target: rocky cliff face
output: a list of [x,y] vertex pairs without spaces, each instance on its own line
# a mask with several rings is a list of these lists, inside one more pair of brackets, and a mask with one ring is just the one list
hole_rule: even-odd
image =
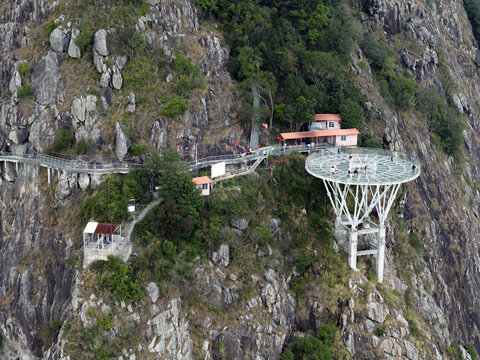
[[[155,283],[149,285],[143,310],[129,308],[122,304],[115,304],[115,324],[128,323],[145,330],[145,337],[137,348],[125,346],[124,359],[151,356],[156,359],[172,353],[179,359],[253,359],[278,358],[291,333],[315,332],[322,323],[325,312],[337,317],[347,357],[358,358],[445,359],[445,344],[474,343],[480,352],[480,279],[479,224],[478,220],[480,161],[478,122],[480,111],[478,70],[480,55],[461,1],[442,1],[364,0],[357,4],[362,25],[372,31],[382,28],[388,41],[397,46],[396,61],[421,84],[434,86],[442,96],[449,96],[465,120],[463,167],[441,153],[431,140],[429,129],[419,114],[397,112],[388,106],[377,89],[373,73],[359,48],[352,53],[352,68],[367,99],[373,120],[366,125],[388,148],[413,154],[422,161],[422,175],[416,182],[404,187],[397,213],[408,227],[421,235],[425,268],[405,280],[398,277],[394,262],[397,228],[392,222],[387,236],[386,284],[401,298],[408,296],[418,310],[422,341],[410,334],[418,331],[395,303],[367,285],[367,279],[360,273],[350,275],[341,303],[332,305],[326,294],[309,291],[304,302],[297,304],[288,287],[291,277],[269,269],[243,280],[229,265],[229,247],[221,247],[207,263],[195,262],[195,289],[202,301],[211,305],[205,312],[183,312],[185,299],[180,297],[160,298]],[[0,150],[20,153],[45,150],[59,129],[72,129],[77,140],[86,139],[102,149],[110,148],[122,160],[128,150],[129,139],[117,122],[115,148],[104,139],[105,110],[125,105],[122,111],[135,114],[137,100],[134,92],[121,99],[116,97],[123,85],[122,71],[131,59],[123,54],[111,54],[108,45],[109,29],[96,29],[91,71],[84,76],[88,79],[73,86],[68,67],[81,55],[73,40],[78,34],[78,28],[57,14],[60,25],[46,39],[38,29],[53,15],[57,1],[13,0],[0,6]],[[54,345],[45,340],[45,332],[55,319],[74,318],[88,327],[88,308],[107,315],[111,308],[84,287],[83,276],[66,259],[74,259],[75,234],[60,213],[73,208],[72,199],[77,188],[84,188],[99,179],[72,178],[60,173],[56,187],[47,187],[43,170],[2,163],[0,186],[0,220],[0,334],[5,337],[3,352],[5,358],[50,359],[67,358],[68,333],[62,331],[54,336]],[[217,29],[206,30],[200,26],[198,10],[192,1],[170,1],[148,0],[148,12],[137,20],[135,28],[150,44],[162,47],[168,60],[174,57],[176,45],[192,60],[200,63],[206,89],[190,101],[189,110],[176,123],[162,116],[151,119],[145,141],[154,147],[176,146],[192,159],[198,143],[199,156],[229,150],[234,139],[241,139],[241,130],[235,123],[237,100],[232,81],[226,69],[229,54]],[[447,65],[449,75],[455,84],[454,89],[444,89],[440,67],[442,62]],[[18,94],[25,85],[31,85],[32,96],[25,98]],[[249,225],[237,222],[231,224],[235,231],[244,231]],[[276,219],[269,228],[276,237],[281,231]],[[19,64],[31,64],[31,74],[26,76]],[[242,288],[249,285],[249,298],[242,298]],[[383,331],[375,331],[387,318],[389,324]],[[221,317],[217,309],[230,309]],[[321,269],[311,275],[321,277]]]
[[[405,71],[413,75],[419,84],[435,87],[444,96],[450,95],[458,111],[463,114],[466,127],[463,133],[465,159],[463,164],[438,152],[433,145],[427,128],[418,114],[404,114],[392,112],[383,102],[375,88],[369,71],[359,71],[363,90],[373,105],[374,112],[385,126],[385,130],[377,132],[389,148],[415,154],[422,161],[423,175],[405,191],[405,204],[402,214],[413,229],[421,234],[424,250],[424,259],[427,263],[426,281],[434,284],[429,290],[424,281],[414,277],[409,285],[413,286],[420,313],[433,328],[443,342],[470,342],[479,345],[478,320],[478,279],[478,192],[475,187],[478,180],[478,99],[479,77],[477,72],[479,52],[471,31],[471,27],[461,2],[453,1],[417,2],[389,1],[363,1],[361,5],[363,23],[373,30],[379,25],[385,31],[388,41],[402,41],[396,60],[401,62]],[[454,83],[453,90],[443,87],[440,70],[441,61],[448,66],[448,73]],[[359,57],[354,59],[353,64],[362,57],[358,51]],[[394,248],[394,236],[392,240],[390,247]],[[393,287],[395,283],[391,278],[389,282]],[[460,174],[456,169],[464,167]]]

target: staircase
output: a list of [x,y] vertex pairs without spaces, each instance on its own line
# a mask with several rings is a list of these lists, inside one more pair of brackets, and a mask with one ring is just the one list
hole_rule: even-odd
[[163,200],[160,198],[158,198],[148,204],[146,208],[142,210],[142,211],[139,215],[134,217],[133,221],[127,224],[125,228],[124,235],[124,237],[126,241],[130,241],[130,238],[136,223],[144,219],[144,218],[150,210],[161,202]]

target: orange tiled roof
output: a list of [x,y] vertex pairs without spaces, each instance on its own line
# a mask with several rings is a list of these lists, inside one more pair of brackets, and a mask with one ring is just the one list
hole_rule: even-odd
[[314,119],[316,121],[340,121],[342,120],[340,116],[340,114],[315,114]]
[[212,182],[208,176],[203,176],[201,177],[196,177],[191,180],[197,185],[200,185],[210,183]]
[[306,138],[321,137],[330,136],[353,135],[358,135],[359,131],[354,128],[350,129],[346,129],[324,130],[318,130],[301,132],[281,133],[280,135],[283,140],[296,139]]

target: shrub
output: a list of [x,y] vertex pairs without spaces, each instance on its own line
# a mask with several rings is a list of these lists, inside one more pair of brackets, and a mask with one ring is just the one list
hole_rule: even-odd
[[81,29],[79,34],[75,40],[75,44],[79,47],[81,52],[83,53],[91,50],[93,45],[94,37],[94,31],[87,25],[86,25]]
[[305,251],[296,255],[296,259],[295,266],[300,275],[303,275],[308,269],[313,262],[314,259]]
[[114,316],[113,312],[109,311],[104,317],[97,319],[96,324],[102,329],[108,331],[106,330],[110,330],[113,325],[114,321]]
[[383,43],[377,41],[376,37],[372,34],[367,34],[364,38],[361,44],[362,49],[367,58],[375,69],[379,70],[383,68],[384,64],[388,57],[388,52]]
[[87,221],[92,218],[100,222],[106,222],[115,223],[120,222],[127,217],[128,213],[127,206],[127,198],[123,191],[122,183],[118,178],[110,177],[101,183],[94,195],[87,198],[83,205],[79,215],[83,221]]
[[131,59],[122,72],[123,77],[126,85],[129,89],[133,89],[150,88],[154,83],[154,81],[158,76],[159,67],[153,62],[151,57],[144,55],[137,55]]
[[92,144],[88,142],[84,139],[80,139],[75,146],[74,150],[73,148],[73,153],[76,155],[82,155],[89,154],[92,150]]
[[401,75],[397,75],[391,87],[393,93],[395,104],[399,110],[403,110],[404,111],[408,110],[413,103],[415,97],[416,89],[416,84],[412,78],[404,76],[400,74]]
[[464,344],[463,346],[467,352],[468,352],[472,359],[473,360],[477,360],[477,354],[475,348],[471,343],[466,343],[468,344]]
[[163,115],[171,119],[175,119],[186,111],[189,107],[188,101],[180,96],[173,94],[168,94],[163,96],[160,100],[163,104],[162,115]]
[[48,328],[48,330],[53,334],[57,334],[60,329],[62,325],[61,321],[57,318],[55,318],[50,324]]
[[383,323],[376,326],[373,331],[376,336],[383,336],[386,332],[387,328],[387,324],[385,323]]
[[[134,277],[133,271],[126,265],[120,263],[119,259],[109,255],[108,261],[104,264],[106,271],[97,277],[97,281],[106,289],[110,292],[117,301],[135,300],[140,298],[144,295],[141,289],[140,285]],[[108,319],[102,322],[106,327],[109,323]]]
[[32,94],[32,90],[30,85],[25,85],[17,91],[17,96],[19,97],[23,97],[28,96]]
[[166,280],[180,286],[187,284],[189,280],[193,279],[194,273],[192,269],[188,264],[188,259],[187,252],[181,250],[172,242],[166,239],[161,245],[155,247],[151,258],[153,265],[153,271],[154,277],[157,282],[161,282]]
[[464,0],[463,3],[465,9],[472,26],[472,30],[477,43],[480,43],[480,1],[478,0]]
[[326,360],[333,360],[333,356],[329,345],[325,344],[323,341],[312,336],[309,336],[295,342],[291,345],[287,346],[281,355],[280,360],[301,360],[305,359]]
[[44,25],[44,35],[47,37],[49,37],[51,33],[52,33],[54,29],[60,25],[60,23],[56,22],[53,20],[52,20],[48,22]]
[[417,250],[421,250],[422,248],[422,242],[420,238],[417,233],[413,232],[412,231],[409,235],[409,243],[413,248]]
[[356,102],[350,99],[346,99],[341,102],[339,109],[342,119],[342,123],[341,121],[342,128],[358,128],[363,121],[364,113],[364,109]]
[[382,147],[380,143],[375,139],[373,137],[371,134],[362,134],[360,138],[360,142],[359,146],[362,147],[376,148],[380,148]]
[[217,13],[218,11],[218,9],[217,0],[196,0],[197,5],[198,4],[202,11],[206,12],[206,13],[210,12],[213,13]]
[[54,150],[58,152],[68,148],[72,145],[73,141],[73,135],[70,131],[65,129],[61,129],[55,134],[54,141]]
[[30,68],[27,64],[23,63],[19,63],[17,68],[18,72],[23,76],[26,77],[30,75]]
[[148,152],[148,148],[145,146],[144,145],[132,144],[129,150],[131,155],[134,156],[138,156],[144,154],[145,154]]
[[259,244],[263,246],[267,246],[269,244],[273,241],[273,236],[271,232],[267,227],[263,226],[258,226],[253,229],[253,230],[250,236],[251,241],[256,244]]

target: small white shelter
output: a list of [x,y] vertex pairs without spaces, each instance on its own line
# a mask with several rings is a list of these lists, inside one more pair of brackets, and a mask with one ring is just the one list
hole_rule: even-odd
[[94,261],[99,260],[106,260],[109,255],[119,256],[124,261],[128,260],[132,249],[131,243],[127,242],[125,238],[121,236],[121,225],[108,223],[89,222],[86,226],[83,233],[84,257],[83,266],[84,268]]
[[210,194],[210,190],[212,181],[211,180],[208,176],[204,176],[200,177],[196,177],[191,180],[195,183],[197,189],[201,189],[202,191],[202,195],[205,196],[211,195]]

